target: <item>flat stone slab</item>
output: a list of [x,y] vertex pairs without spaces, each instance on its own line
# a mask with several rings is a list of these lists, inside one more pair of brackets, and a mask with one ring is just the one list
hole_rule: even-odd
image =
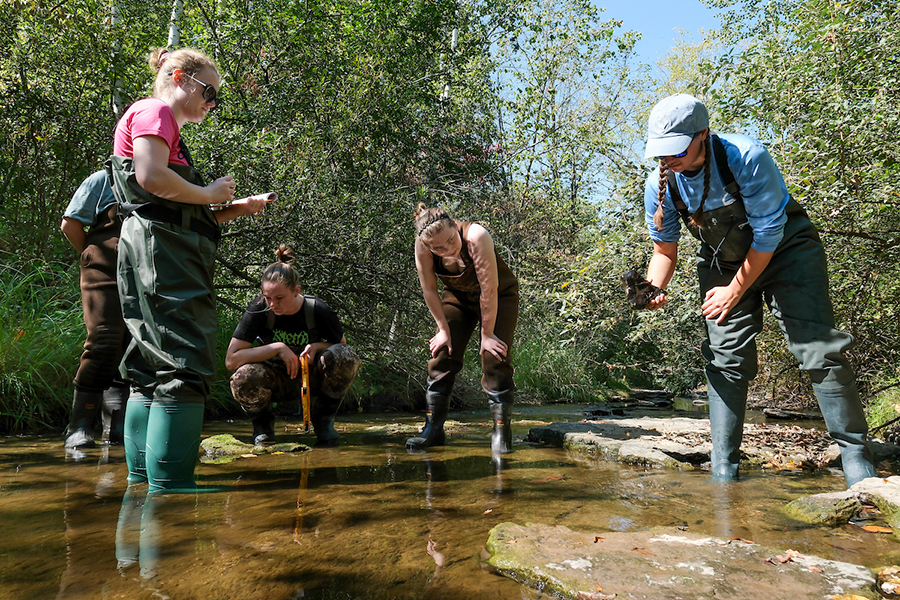
[[789,503],[784,509],[787,515],[801,521],[818,525],[835,525],[844,523],[861,513],[866,503],[877,507],[885,521],[890,525],[895,536],[900,537],[900,483],[900,476],[892,476],[887,478],[869,478],[859,482],[846,491],[818,494],[799,498]]
[[[595,456],[600,459],[632,464],[687,470],[695,469],[708,464],[711,445],[708,419],[643,417],[639,418],[613,418],[564,423],[556,423],[531,429],[524,441],[564,448],[571,451]],[[839,449],[827,432],[793,425],[745,423],[743,433],[741,468],[765,468],[778,470],[813,469],[840,465]],[[900,447],[874,439],[870,444],[877,461],[900,456]]]
[[821,600],[851,593],[872,600],[881,596],[875,591],[875,577],[868,568],[783,549],[777,550],[742,540],[726,540],[698,535],[668,527],[636,532],[579,533],[565,527],[534,524],[523,526],[512,523],[502,523],[491,530],[486,546],[489,556],[487,563],[498,572],[545,595],[566,599],[585,600],[680,598],[695,600],[746,600],[752,598],[789,598],[793,600]]
[[240,441],[231,434],[219,434],[203,439],[200,446],[203,453],[200,458],[201,463],[208,464],[223,464],[241,458],[257,456],[267,454],[280,454],[311,451],[310,447],[303,444],[289,442],[272,444],[265,446],[258,446]]

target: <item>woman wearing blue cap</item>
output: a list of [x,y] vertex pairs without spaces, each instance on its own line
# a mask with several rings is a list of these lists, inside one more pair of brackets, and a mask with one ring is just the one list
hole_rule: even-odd
[[[697,99],[684,93],[662,99],[650,113],[645,158],[657,158],[659,166],[647,179],[645,187],[646,220],[654,248],[646,279],[663,290],[674,274],[682,221],[700,242],[697,266],[707,337],[702,349],[706,364],[712,440],[711,468],[713,480],[736,480],[748,384],[758,373],[755,337],[762,329],[764,301],[784,331],[790,351],[809,374],[830,435],[840,447],[847,486],[876,475],[866,443],[867,425],[857,391],[854,373],[844,353],[854,343],[851,335],[834,329],[834,315],[829,295],[825,254],[819,235],[803,209],[790,197],[779,169],[761,142],[740,134],[710,134],[707,108]],[[654,310],[667,304],[666,295],[658,294],[647,306]]]

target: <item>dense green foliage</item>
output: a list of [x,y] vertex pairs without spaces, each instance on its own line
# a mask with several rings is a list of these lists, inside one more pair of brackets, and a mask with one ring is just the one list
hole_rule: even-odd
[[[852,355],[867,390],[887,388],[897,379],[897,195],[893,183],[898,171],[898,16],[894,4],[864,0],[838,4],[823,0],[730,2],[723,27],[698,46],[679,44],[661,64],[661,77],[633,60],[634,37],[585,0],[476,1],[438,0],[188,0],[180,22],[181,44],[206,50],[223,72],[225,102],[200,125],[189,125],[182,132],[205,176],[234,175],[240,195],[275,190],[280,198],[261,215],[229,223],[217,257],[222,348],[280,242],[296,249],[305,287],[336,308],[365,363],[349,401],[360,408],[410,408],[422,394],[427,343],[434,325],[422,301],[412,259],[411,215],[417,202],[446,205],[456,217],[485,222],[520,280],[523,296],[516,346],[517,381],[523,397],[588,400],[625,385],[663,386],[683,393],[702,384],[701,328],[690,240],[683,240],[666,310],[634,314],[622,300],[621,273],[645,265],[651,251],[643,220],[642,187],[650,165],[642,159],[645,116],[658,97],[680,90],[700,95],[710,106],[715,129],[746,131],[768,142],[792,192],[821,226],[831,262],[832,292],[839,323],[861,341]],[[0,233],[3,341],[0,351],[0,431],[61,424],[82,335],[75,268],[68,248],[55,228],[74,188],[110,153],[116,95],[123,105],[148,94],[151,77],[143,58],[152,46],[165,45],[172,5],[168,0],[69,0],[54,3],[19,0],[0,4]],[[776,327],[759,337],[764,368],[758,393],[794,393],[801,379]],[[477,357],[470,347],[470,364],[456,394],[462,400],[479,402]],[[231,411],[223,366],[213,411]],[[54,344],[34,343],[36,329]]]

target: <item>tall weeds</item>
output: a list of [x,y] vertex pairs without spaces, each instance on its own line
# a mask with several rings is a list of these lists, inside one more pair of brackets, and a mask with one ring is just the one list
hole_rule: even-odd
[[72,390],[72,381],[84,336],[84,328],[79,302],[79,293],[69,265],[51,264],[38,261],[16,264],[8,260],[0,264],[0,433],[11,433],[55,427],[66,421]]

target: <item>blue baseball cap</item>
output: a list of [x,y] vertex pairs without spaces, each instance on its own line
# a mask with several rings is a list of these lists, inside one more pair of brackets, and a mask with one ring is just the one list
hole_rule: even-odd
[[708,112],[704,104],[694,97],[686,94],[676,94],[663,99],[655,105],[650,114],[648,122],[648,137],[645,152],[645,159],[666,156],[673,156],[684,152],[690,144],[694,134],[709,127],[709,121]]

